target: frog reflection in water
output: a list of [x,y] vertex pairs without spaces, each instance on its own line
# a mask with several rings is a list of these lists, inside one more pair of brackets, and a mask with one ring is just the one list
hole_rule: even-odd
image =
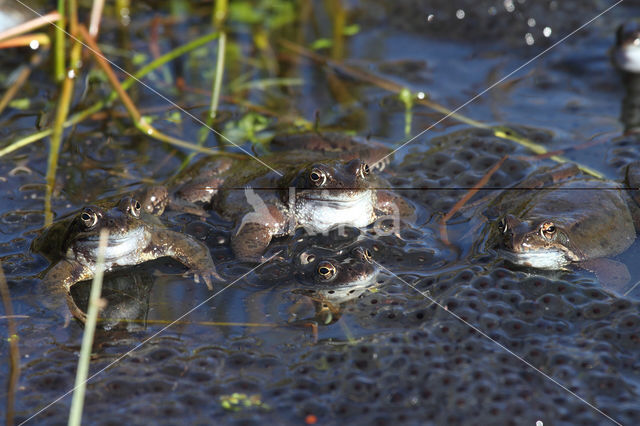
[[336,321],[340,318],[341,310],[340,305],[357,297],[375,284],[375,280],[378,270],[368,249],[360,246],[350,249],[335,251],[317,248],[306,250],[296,258],[296,280],[301,286],[293,292],[309,297],[314,303],[316,311],[315,318],[325,325]]
[[[539,170],[514,187],[503,192],[494,202],[490,209],[500,218],[494,223],[498,226],[494,234],[505,250],[505,257],[517,264],[544,269],[563,269],[573,262],[595,273],[602,282],[613,286],[625,284],[629,279],[629,273],[625,265],[605,258],[622,253],[635,241],[638,207],[632,196],[619,183],[597,179],[583,175],[574,164],[566,164]],[[637,165],[632,165],[628,170],[626,186],[637,188],[640,178]]]
[[213,278],[220,279],[206,245],[189,236],[163,228],[152,221],[158,219],[142,213],[140,203],[132,198],[123,198],[114,208],[104,208],[96,206],[86,207],[77,215],[69,220],[56,223],[40,237],[34,241],[33,250],[45,254],[53,261],[57,261],[45,275],[44,282],[48,288],[66,298],[71,313],[81,321],[85,321],[85,313],[77,307],[70,293],[70,288],[78,282],[92,278],[95,273],[100,231],[104,229],[109,231],[107,246],[105,250],[105,271],[109,271],[117,267],[133,265],[165,256],[172,257],[188,267],[196,282],[202,279],[211,290]]
[[[232,249],[238,258],[251,261],[258,260],[274,237],[290,235],[298,228],[304,227],[311,233],[322,233],[338,225],[365,227],[383,215],[401,216],[412,210],[403,199],[388,191],[374,189],[378,186],[386,186],[381,180],[373,176],[368,164],[358,158],[344,160],[353,157],[353,152],[363,152],[357,149],[350,153],[340,152],[340,155],[328,155],[333,152],[315,146],[313,151],[291,150],[261,158],[271,169],[250,158],[233,160],[228,158],[204,159],[215,167],[184,183],[180,184],[172,197],[162,188],[153,188],[144,198],[145,210],[159,214],[167,206],[181,210],[197,209],[198,203],[204,203],[235,223],[235,229],[231,238]],[[345,158],[325,158],[325,156]]]

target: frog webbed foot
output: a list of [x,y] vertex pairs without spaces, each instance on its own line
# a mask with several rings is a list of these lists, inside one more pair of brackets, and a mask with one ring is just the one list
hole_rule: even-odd
[[209,290],[213,290],[213,281],[219,281],[224,282],[224,279],[218,274],[215,269],[209,270],[191,269],[186,272],[184,276],[193,276],[193,280],[198,284],[202,280],[206,285]]

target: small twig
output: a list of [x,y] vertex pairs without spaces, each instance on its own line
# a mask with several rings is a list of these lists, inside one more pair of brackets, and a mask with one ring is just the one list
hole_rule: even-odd
[[42,56],[39,54],[34,54],[31,59],[31,64],[28,66],[24,66],[13,83],[5,93],[0,100],[0,114],[1,114],[27,80],[30,75],[33,68],[39,65],[42,60]]
[[7,319],[9,320],[14,319],[27,319],[32,318],[28,315],[19,315],[15,314],[13,315],[4,315],[0,316],[0,320]]
[[152,56],[155,60],[161,56],[160,49],[158,42],[159,28],[161,20],[159,16],[155,16],[151,21],[150,29],[149,44],[149,50]]
[[192,325],[212,326],[221,327],[219,326],[228,327],[264,327],[269,328],[284,327],[288,327],[288,324],[263,323],[239,322],[228,322],[206,321],[174,321],[155,319],[149,319],[107,318],[99,318],[97,322],[111,322],[115,320],[119,322],[129,323],[152,324]]
[[0,262],[0,294],[2,298],[8,326],[8,340],[10,348],[9,358],[9,379],[7,385],[7,395],[5,419],[6,425],[10,426],[14,424],[14,414],[15,394],[20,374],[20,356],[19,352],[17,328],[13,319],[17,317],[13,312],[9,289],[4,274],[2,265]]
[[[287,40],[281,39],[280,42],[284,47],[310,59],[316,62],[328,65],[354,78],[371,83],[385,90],[398,94],[402,91],[405,87],[390,81],[386,80],[364,71],[354,68],[348,66],[339,62],[335,61],[313,52]],[[478,128],[490,128],[485,124],[462,115],[458,113],[453,113],[447,108],[430,100],[426,99],[416,99],[415,102],[421,104],[457,120]]]
[[99,31],[104,5],[104,0],[93,0],[93,2],[90,16],[89,33],[95,41],[97,38]]
[[440,221],[440,229],[441,239],[448,245],[450,244],[446,229],[446,224],[448,220],[452,218],[455,213],[459,211],[481,188],[485,186],[494,173],[501,167],[508,157],[506,154],[478,181],[476,185],[463,196]]
[[0,33],[0,40],[11,38],[28,32],[43,26],[59,21],[61,15],[56,11],[54,11],[42,16],[15,26]]
[[20,47],[31,46],[33,42],[37,42],[36,48],[39,46],[46,46],[50,45],[50,39],[48,35],[44,33],[34,33],[26,35],[20,36],[0,41],[0,49]]

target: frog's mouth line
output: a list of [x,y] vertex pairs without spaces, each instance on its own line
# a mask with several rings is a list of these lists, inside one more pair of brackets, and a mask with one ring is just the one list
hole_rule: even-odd
[[349,190],[348,194],[343,191],[331,190],[326,190],[318,191],[319,195],[312,196],[307,194],[301,194],[300,197],[308,201],[315,202],[331,203],[334,202],[336,208],[339,208],[341,204],[347,205],[351,203],[357,203],[361,201],[365,198],[371,197],[371,190],[367,189],[360,190]]
[[[105,252],[105,262],[113,262],[123,265],[130,265],[131,261],[128,256],[139,251],[147,245],[149,238],[147,231],[144,227],[138,227],[125,235],[119,236],[109,235],[108,242]],[[99,235],[94,235],[77,242],[78,249],[87,254],[89,258],[96,260],[98,252]]]

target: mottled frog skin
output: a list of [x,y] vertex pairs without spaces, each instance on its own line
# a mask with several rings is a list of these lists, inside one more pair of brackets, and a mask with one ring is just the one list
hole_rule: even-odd
[[378,269],[372,258],[371,252],[365,247],[358,245],[354,247],[335,251],[316,247],[303,251],[295,260],[295,277],[300,286],[294,292],[307,296],[313,301],[316,312],[315,320],[323,324],[329,324],[338,320],[342,314],[340,305],[359,296],[374,285]]
[[83,208],[81,212],[70,219],[53,224],[42,236],[35,240],[32,247],[34,251],[41,252],[55,262],[43,279],[45,286],[58,296],[65,298],[73,316],[84,322],[85,314],[78,308],[70,294],[70,288],[79,281],[91,279],[95,272],[100,231],[104,229],[109,230],[107,246],[105,252],[105,271],[136,264],[166,256],[172,257],[186,266],[197,283],[201,278],[211,290],[213,278],[220,279],[206,245],[189,236],[163,228],[154,217],[150,217],[141,211],[140,202],[128,197],[119,201],[115,207],[90,206]]
[[[273,238],[290,235],[298,228],[304,227],[311,233],[324,232],[339,225],[365,227],[383,215],[405,215],[412,210],[407,202],[389,191],[375,188],[388,186],[383,180],[374,176],[368,164],[359,158],[353,158],[354,153],[363,153],[362,147],[349,153],[344,150],[344,138],[301,137],[297,136],[292,146],[304,145],[296,141],[313,142],[313,149],[304,151],[292,149],[262,157],[262,161],[271,166],[273,170],[248,157],[244,159],[202,159],[215,166],[191,180],[180,184],[171,197],[164,188],[151,188],[144,197],[145,210],[159,214],[168,206],[179,209],[187,205],[192,209],[201,206],[211,208],[225,218],[235,222],[235,227],[231,239],[232,249],[238,258],[251,261],[259,260]],[[377,160],[383,157],[382,147],[377,147],[375,155]],[[328,153],[341,153],[332,156],[337,158],[325,158]],[[205,164],[195,164],[196,170],[202,169]],[[278,146],[285,145],[276,139]],[[336,149],[324,149],[331,145]]]
[[543,269],[562,269],[569,264],[614,256],[628,249],[636,238],[637,205],[624,187],[638,182],[633,173],[624,186],[618,182],[597,179],[582,174],[574,164],[565,164],[542,168],[532,174],[519,184],[503,192],[493,203],[490,210],[497,214],[495,234],[507,258],[518,264]]

